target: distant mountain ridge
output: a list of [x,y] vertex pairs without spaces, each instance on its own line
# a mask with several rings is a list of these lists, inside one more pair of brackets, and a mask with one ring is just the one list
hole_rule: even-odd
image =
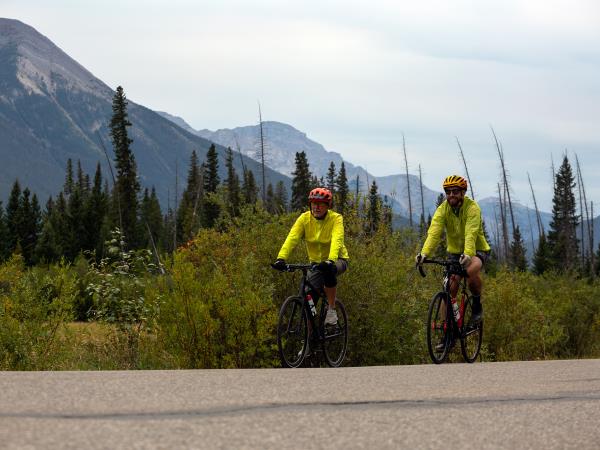
[[[56,195],[62,188],[67,160],[80,161],[85,172],[93,175],[97,162],[101,163],[105,179],[110,177],[102,142],[112,160],[112,149],[107,128],[112,114],[113,90],[75,61],[48,39],[31,27],[17,20],[0,18],[0,157],[4,163],[0,167],[0,198],[7,199],[14,180],[18,178],[22,187],[28,187],[37,194],[42,204],[52,195]],[[142,187],[155,187],[164,209],[174,196],[176,175],[179,180],[179,194],[183,189],[191,154],[195,150],[200,161],[204,160],[211,142],[178,126],[151,110],[128,100],[129,119],[132,124],[129,130]],[[270,169],[267,176],[274,184],[281,179],[289,188],[291,179]],[[225,149],[217,144],[221,176],[225,178]],[[248,168],[258,173],[258,164],[250,158],[244,158]],[[234,164],[240,174],[242,170],[240,159],[236,157]]]
[[[304,151],[309,161],[311,172],[318,177],[326,177],[330,163],[333,162],[338,172],[343,160],[345,165],[350,188],[356,190],[356,178],[359,177],[359,190],[363,193],[367,192],[372,181],[376,181],[380,194],[388,196],[393,205],[394,212],[405,217],[409,216],[408,194],[406,175],[394,175],[383,177],[375,177],[363,168],[343,159],[339,153],[326,150],[322,145],[310,139],[306,134],[287,124],[274,121],[266,121],[262,123],[266,150],[266,165],[291,177],[295,167],[295,153]],[[235,150],[239,148],[241,153],[255,159],[259,159],[260,132],[259,125],[244,126],[214,131],[206,130],[195,130],[181,118],[166,113],[158,112],[165,117],[187,130],[212,141]],[[421,213],[420,183],[418,177],[409,174],[413,217],[417,222]],[[439,193],[424,186],[423,193],[426,217],[435,210],[435,200]]]

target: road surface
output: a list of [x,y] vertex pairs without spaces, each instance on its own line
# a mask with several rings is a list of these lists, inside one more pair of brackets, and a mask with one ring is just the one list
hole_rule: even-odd
[[0,449],[87,449],[278,448],[319,448],[522,449],[600,449],[600,360],[558,361],[459,364],[322,369],[296,369],[79,372],[0,372]]

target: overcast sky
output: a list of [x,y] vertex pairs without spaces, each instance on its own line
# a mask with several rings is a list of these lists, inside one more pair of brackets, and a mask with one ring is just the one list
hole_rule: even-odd
[[282,1],[118,0],[0,0],[0,16],[21,20],[37,29],[109,86],[122,85],[130,101],[180,116],[196,129],[220,129],[258,123],[257,100],[261,103],[263,119],[285,122],[306,133],[312,139],[377,176],[403,172],[402,133],[406,139],[410,173],[417,173],[421,163],[426,186],[439,189],[442,178],[451,173],[464,173],[455,137],[459,138],[468,161],[477,199],[494,194],[499,173],[498,159],[489,125],[493,126],[502,144],[515,198],[522,203],[533,206],[526,175],[529,170],[541,209],[551,210],[551,154],[557,167],[566,151],[579,157],[588,195],[600,212],[600,50],[600,2],[592,0],[412,1]]

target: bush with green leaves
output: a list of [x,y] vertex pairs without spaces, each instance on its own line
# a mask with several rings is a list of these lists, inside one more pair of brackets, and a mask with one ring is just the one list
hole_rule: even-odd
[[[117,329],[126,341],[129,354],[129,364],[133,367],[137,367],[139,341],[142,333],[149,331],[159,307],[160,297],[146,298],[146,288],[148,284],[153,282],[159,268],[154,264],[151,252],[147,250],[123,250],[124,244],[121,234],[118,229],[112,232],[112,237],[106,244],[107,256],[101,259],[99,263],[91,262],[88,274],[89,283],[86,290],[87,295],[92,299],[92,307],[89,313],[91,319],[115,325]],[[120,335],[116,335],[117,341]]]
[[261,275],[265,270],[262,263],[250,248],[255,244],[248,239],[248,233],[223,233],[212,230],[202,229],[187,249],[180,250],[175,256],[166,276],[157,280],[156,293],[164,298],[157,321],[158,340],[177,362],[179,367],[194,368],[269,367],[276,364],[274,331],[277,311],[272,302],[273,287],[267,278]]
[[11,259],[0,267],[0,369],[22,370],[41,369],[51,369],[60,364],[58,360],[62,351],[59,335],[62,326],[73,319],[73,303],[79,292],[75,278],[68,265],[62,264],[54,266],[47,270],[42,268],[25,269],[23,258],[19,255],[14,255]]

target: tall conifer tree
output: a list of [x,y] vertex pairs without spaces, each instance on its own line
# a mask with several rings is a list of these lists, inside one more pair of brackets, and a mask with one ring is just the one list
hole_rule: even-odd
[[336,199],[335,206],[338,211],[343,215],[348,207],[349,195],[349,189],[345,166],[343,160],[336,180]]
[[287,205],[288,201],[287,192],[285,185],[283,181],[279,181],[276,186],[275,190],[274,201],[276,208],[277,213],[281,214],[287,211]]
[[371,233],[377,230],[379,226],[381,219],[381,200],[378,193],[378,187],[375,181],[373,181],[369,193],[368,223]]
[[14,183],[10,195],[6,210],[6,216],[8,232],[8,244],[11,254],[18,245],[20,229],[23,221],[20,207],[21,203],[21,189],[17,178]]
[[122,231],[129,246],[134,248],[140,240],[138,218],[138,195],[140,187],[137,177],[137,168],[134,155],[131,149],[132,140],[128,135],[128,129],[132,124],[128,121],[127,102],[123,88],[119,85],[113,98],[112,109],[113,113],[110,123],[110,133],[115,154],[115,163],[117,174],[113,198],[113,215],[115,223],[122,225]]
[[305,152],[303,151],[295,154],[295,171],[291,174],[293,175],[292,184],[292,188],[291,209],[294,211],[300,211],[306,209],[308,205],[308,195],[312,187],[312,176],[309,168],[309,164]]
[[240,212],[241,199],[239,178],[233,165],[233,154],[231,148],[228,148],[226,160],[227,178],[225,181],[227,202],[227,207],[231,216],[234,217],[238,216]]
[[509,256],[510,260],[510,267],[514,270],[519,271],[523,271],[527,270],[527,266],[526,253],[524,243],[521,234],[519,226],[517,224],[515,231],[510,247],[510,251]]
[[334,194],[336,193],[336,178],[337,180],[335,165],[333,161],[331,161],[328,170],[326,180],[326,184],[328,189]]
[[207,158],[205,162],[204,179],[204,188],[206,195],[203,207],[203,225],[210,228],[215,224],[220,214],[220,206],[216,194],[220,181],[218,173],[218,156],[215,145],[212,144],[207,153]]
[[579,247],[576,232],[578,221],[578,217],[576,213],[576,205],[574,193],[575,182],[570,164],[566,155],[556,175],[553,200],[552,220],[550,224],[550,230],[548,234],[548,244],[550,255],[551,267],[561,272],[565,272],[573,270],[577,268],[579,264]]

